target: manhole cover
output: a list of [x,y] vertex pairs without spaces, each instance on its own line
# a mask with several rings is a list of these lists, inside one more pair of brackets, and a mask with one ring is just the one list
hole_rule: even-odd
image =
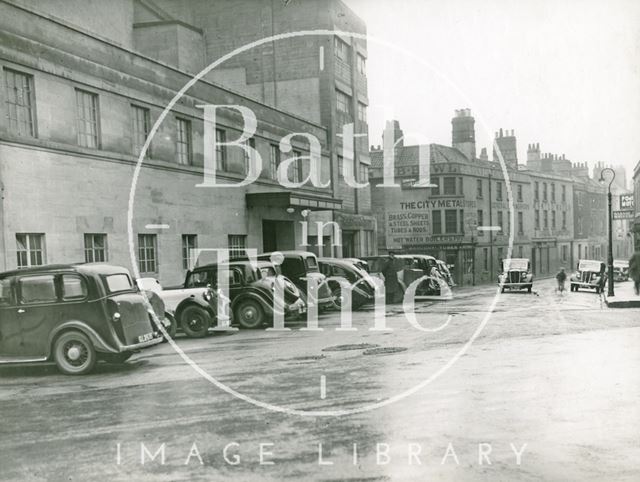
[[374,348],[368,349],[363,352],[363,355],[373,355],[386,354],[402,352],[408,349],[405,347],[378,347]]
[[358,350],[363,350],[372,349],[378,347],[379,345],[363,343],[359,344],[351,344],[339,345],[328,347],[321,350],[324,351],[337,351]]

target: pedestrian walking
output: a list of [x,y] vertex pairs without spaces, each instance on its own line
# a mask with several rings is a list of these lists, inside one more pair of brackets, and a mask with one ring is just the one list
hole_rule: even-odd
[[565,284],[567,276],[565,272],[565,268],[563,266],[558,273],[556,275],[556,279],[557,283],[556,290],[557,294],[559,292],[561,296],[565,290]]
[[636,295],[640,295],[640,252],[636,252],[631,256],[629,263],[629,276],[633,279],[634,283],[635,291]]
[[385,293],[386,303],[390,304],[397,303],[400,298],[401,300],[402,290],[398,277],[398,270],[397,270],[395,254],[390,251],[389,257],[384,266],[382,273],[384,277]]

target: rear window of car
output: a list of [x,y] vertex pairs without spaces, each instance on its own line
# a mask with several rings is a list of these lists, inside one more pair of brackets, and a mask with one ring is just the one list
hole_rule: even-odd
[[11,285],[11,278],[0,279],[0,305],[7,305],[12,302]]
[[65,301],[77,300],[86,298],[87,294],[87,287],[84,279],[78,276],[72,275],[62,275],[62,296]]
[[262,278],[271,277],[275,277],[277,274],[275,268],[271,267],[261,267],[260,270],[261,276]]
[[24,277],[19,280],[20,292],[20,300],[22,304],[45,303],[57,302],[57,297],[55,287],[54,275],[41,275],[37,276],[32,276]]
[[130,278],[127,274],[123,273],[108,275],[104,277],[108,289],[110,293],[132,290],[133,286]]

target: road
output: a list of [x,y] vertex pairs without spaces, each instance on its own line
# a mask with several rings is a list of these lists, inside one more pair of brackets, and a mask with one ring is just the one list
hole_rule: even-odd
[[289,332],[243,331],[193,340],[177,337],[176,344],[193,363],[192,367],[168,343],[136,355],[124,366],[102,365],[92,376],[64,377],[51,366],[0,368],[2,428],[0,442],[0,478],[8,480],[224,480],[639,480],[640,472],[640,309],[611,310],[592,291],[555,295],[551,279],[536,283],[535,293],[497,293],[495,286],[457,289],[450,301],[417,301],[415,312],[422,331],[408,322],[400,306],[387,307],[386,331],[374,331],[374,308],[353,314],[353,331],[341,331],[338,313],[320,315],[320,331],[303,331],[298,323]]

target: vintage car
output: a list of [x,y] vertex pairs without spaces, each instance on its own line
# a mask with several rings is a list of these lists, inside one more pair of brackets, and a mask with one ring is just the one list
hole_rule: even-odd
[[[311,303],[307,292],[307,278],[315,278],[318,284],[317,304],[320,311],[335,308],[334,297],[331,292],[327,283],[325,275],[320,272],[317,258],[314,253],[303,251],[281,251],[275,253],[277,257],[282,256],[282,262],[279,267],[283,275],[292,281],[304,295],[307,303]],[[273,253],[265,253],[258,255],[258,260],[270,261]]]
[[156,278],[138,278],[135,283],[142,290],[153,293],[161,298],[165,306],[165,318],[171,320],[171,325],[168,331],[172,338],[179,330],[192,339],[206,336],[210,328],[216,326],[217,314],[217,297],[210,287],[187,287],[183,286],[163,288]]
[[71,375],[89,374],[98,360],[118,363],[126,361],[134,352],[162,342],[162,335],[154,329],[154,319],[163,319],[165,308],[154,301],[160,312],[155,312],[152,306],[136,288],[127,269],[103,263],[69,265],[50,265],[17,270],[0,274],[0,363],[18,363],[54,361],[61,372]]
[[372,282],[367,279],[370,277],[368,273],[358,266],[347,260],[334,258],[318,258],[320,272],[326,276],[328,284],[332,294],[336,298],[334,302],[337,308],[341,308],[343,299],[342,292],[342,286],[339,280],[346,280],[352,287],[352,300],[351,305],[353,309],[357,309],[367,303],[374,301],[375,295],[375,288]]
[[571,291],[577,291],[581,288],[595,289],[596,294],[603,291],[607,279],[606,272],[606,264],[603,262],[595,260],[579,260],[577,266],[577,270],[570,278],[570,285]]
[[629,262],[626,260],[614,260],[613,263],[614,281],[627,281],[629,278]]
[[416,295],[421,296],[439,296],[441,293],[441,283],[447,284],[444,277],[438,268],[437,260],[433,256],[417,254],[402,254],[395,257],[404,260],[405,268],[403,274],[403,282],[408,286],[419,277],[424,276],[434,277],[426,280],[419,284],[416,291]]
[[501,272],[498,276],[498,281],[501,288],[501,292],[505,292],[506,289],[515,290],[527,289],[528,292],[531,293],[533,285],[534,278],[532,273],[530,260],[526,258],[513,258],[509,259],[502,259],[501,264],[502,268]]
[[[228,282],[230,305],[230,310],[233,320],[243,328],[256,329],[273,322],[274,311],[284,314],[285,319],[297,318],[306,313],[306,304],[299,289],[288,279],[282,275],[278,267],[269,262],[262,261],[252,262],[247,260],[229,262],[221,265],[209,264],[197,267],[187,273],[185,284],[185,288],[196,288],[210,286],[218,288],[218,270]],[[278,277],[284,284],[284,306],[275,305],[274,288]]]

